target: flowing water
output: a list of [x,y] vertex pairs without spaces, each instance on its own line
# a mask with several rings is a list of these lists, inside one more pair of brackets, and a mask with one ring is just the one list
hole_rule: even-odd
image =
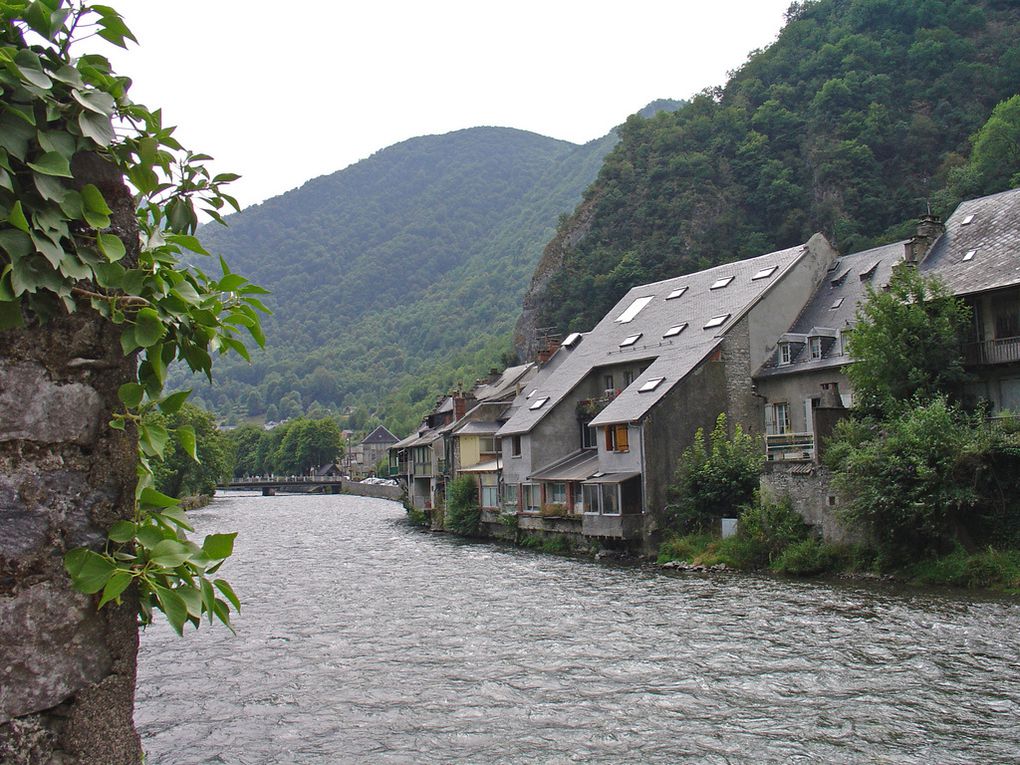
[[151,764],[220,763],[774,763],[1020,763],[1020,602],[1008,599],[787,581],[743,575],[697,576],[562,558],[431,534],[409,527],[397,503],[353,497],[233,496],[192,513],[199,533],[239,530],[234,557],[223,570],[245,601],[233,636],[223,627],[186,632],[182,641],[161,621],[143,633],[135,717]]

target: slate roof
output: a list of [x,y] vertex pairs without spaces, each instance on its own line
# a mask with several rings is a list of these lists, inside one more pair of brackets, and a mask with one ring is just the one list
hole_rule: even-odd
[[463,435],[490,436],[496,433],[500,426],[499,422],[479,421],[469,421],[457,430],[458,435]]
[[[840,351],[839,331],[855,324],[857,305],[866,299],[869,287],[878,291],[888,285],[895,264],[903,261],[906,240],[839,257],[782,340],[793,341],[791,363],[779,366],[777,352],[754,374],[757,378],[791,374],[842,366],[848,363],[849,358]],[[822,359],[811,359],[807,337],[822,335]],[[835,336],[819,330],[833,330]]]
[[598,451],[590,448],[577,451],[535,471],[529,476],[529,480],[548,481],[583,481],[598,472]]
[[501,374],[498,379],[492,382],[476,386],[473,392],[475,399],[479,401],[488,401],[502,398],[512,393],[516,394],[517,385],[522,385],[537,373],[537,366],[530,362],[526,364],[506,368]]
[[[936,275],[957,295],[966,295],[1020,284],[1020,189],[1014,189],[989,196],[962,202],[946,222],[945,231],[919,266],[921,273],[927,276]],[[968,261],[963,258],[973,249],[974,254]]]
[[365,437],[359,444],[368,445],[379,444],[388,445],[396,443],[400,440],[386,428],[380,425]]
[[[808,250],[806,244],[631,289],[591,332],[573,347],[556,370],[547,376],[536,378],[527,398],[515,401],[516,409],[498,436],[528,433],[596,368],[636,361],[648,361],[649,367],[592,421],[594,425],[638,421],[681,380],[715,349],[725,334],[754,304]],[[619,320],[638,298],[650,298],[645,306],[628,322]],[[664,378],[651,392],[639,393],[639,388],[654,378]],[[668,329],[688,322],[686,329],[673,337],[663,338]],[[720,315],[727,318],[717,326],[704,328],[707,321]],[[714,283],[726,277],[734,277],[725,287],[712,289]],[[621,346],[621,342],[635,335],[641,335],[632,345]],[[768,275],[757,279],[751,277],[774,267]],[[684,288],[685,292],[672,300],[666,297]],[[538,408],[531,408],[543,398],[549,399]]]

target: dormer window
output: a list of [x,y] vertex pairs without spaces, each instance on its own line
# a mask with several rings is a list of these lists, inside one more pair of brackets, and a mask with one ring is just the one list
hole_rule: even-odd
[[735,277],[733,275],[728,277],[724,277],[717,280],[711,285],[710,290],[715,290],[724,288],[730,284]]
[[782,366],[791,364],[793,357],[792,343],[779,343],[779,365]]
[[811,337],[809,341],[810,354],[812,359],[822,359],[822,346],[821,337]]
[[677,336],[681,333],[687,328],[688,324],[687,321],[683,323],[670,328],[663,334],[663,338],[669,338]]
[[629,336],[619,343],[619,347],[626,347],[634,345],[641,337],[643,333],[637,333],[637,334]]
[[618,323],[628,323],[633,320],[648,303],[652,300],[654,296],[644,296],[635,299],[626,310],[614,320]]
[[772,266],[760,270],[751,277],[751,281],[763,279],[770,277],[777,270],[778,266]]
[[687,286],[683,286],[673,290],[666,296],[665,300],[672,300],[676,299],[680,297],[687,291],[688,287]]

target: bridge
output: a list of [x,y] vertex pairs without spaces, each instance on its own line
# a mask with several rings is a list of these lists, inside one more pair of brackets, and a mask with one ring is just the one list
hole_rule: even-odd
[[337,476],[280,476],[278,477],[258,477],[234,479],[227,483],[218,484],[216,489],[225,490],[245,491],[260,490],[263,496],[275,496],[278,491],[297,493],[346,494],[393,499],[400,499],[401,491],[399,486],[365,484]]

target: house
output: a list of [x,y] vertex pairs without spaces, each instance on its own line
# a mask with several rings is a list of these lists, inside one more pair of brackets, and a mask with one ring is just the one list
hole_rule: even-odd
[[760,367],[800,312],[805,299],[827,275],[837,254],[820,234],[803,245],[632,289],[589,334],[571,334],[514,404],[507,421],[497,432],[502,441],[504,505],[515,506],[522,517],[556,513],[577,518],[582,536],[648,542],[654,534],[679,455],[700,428],[710,429],[721,411],[750,432],[763,432],[762,411],[752,389],[751,372]]
[[922,274],[937,277],[972,309],[972,328],[964,348],[965,366],[974,378],[965,391],[973,403],[987,401],[993,412],[1020,411],[1020,188],[962,202],[946,222],[944,233],[917,266]]
[[360,452],[360,465],[366,470],[372,470],[381,459],[386,456],[390,447],[400,440],[386,428],[380,425],[359,442]]

